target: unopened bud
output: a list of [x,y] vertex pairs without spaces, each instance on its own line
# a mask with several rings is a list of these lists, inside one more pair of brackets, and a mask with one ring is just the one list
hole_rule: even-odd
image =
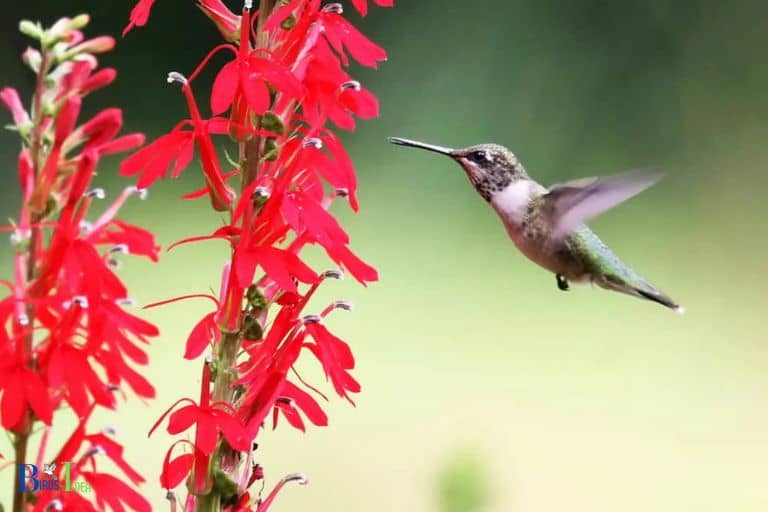
[[78,30],[83,28],[89,24],[90,20],[90,16],[87,14],[80,14],[73,18],[70,24],[71,28]]
[[281,135],[285,132],[285,126],[283,120],[276,114],[268,110],[261,118],[260,124],[262,128],[276,134]]
[[27,48],[22,55],[22,60],[34,73],[39,73],[42,60],[41,54],[38,50],[31,48]]
[[73,58],[81,54],[87,54],[92,55],[111,51],[115,45],[115,39],[110,36],[100,36],[85,41],[69,49],[60,56],[60,61],[65,61]]
[[255,309],[259,310],[263,310],[266,306],[267,302],[265,297],[259,288],[255,283],[249,286],[246,292],[246,298],[250,306]]
[[29,20],[22,20],[19,24],[19,29],[21,33],[30,37],[36,40],[40,40],[43,35],[43,30],[40,24],[33,22]]
[[244,319],[242,332],[242,336],[247,340],[255,341],[263,339],[263,329],[257,317],[251,315],[247,315]]
[[278,159],[279,153],[279,149],[276,142],[274,138],[267,138],[264,145],[263,159],[267,161],[274,161]]
[[293,28],[296,24],[297,21],[295,15],[291,14],[283,20],[280,25],[281,28],[285,30],[289,30]]

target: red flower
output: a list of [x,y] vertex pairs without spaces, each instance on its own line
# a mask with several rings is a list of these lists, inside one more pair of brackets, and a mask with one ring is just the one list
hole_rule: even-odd
[[136,186],[140,189],[146,189],[159,179],[165,176],[169,166],[175,162],[171,172],[171,177],[178,177],[181,171],[188,166],[194,155],[194,132],[182,129],[188,122],[181,122],[173,131],[160,137],[121,162],[119,173],[124,176],[132,176],[140,173]]
[[216,26],[219,31],[225,39],[230,42],[237,42],[239,38],[240,24],[241,17],[232,13],[221,0],[198,0],[197,5],[203,12]]
[[46,390],[46,386],[38,373],[29,369],[26,361],[17,360],[13,354],[4,353],[0,365],[0,389],[3,393],[0,405],[0,423],[7,430],[14,430],[20,423],[29,406],[39,419],[48,425],[51,425],[53,410],[51,398]]
[[155,0],[139,0],[130,13],[130,22],[124,29],[122,34],[124,38],[130,30],[137,26],[141,27],[145,25],[149,18],[150,12]]

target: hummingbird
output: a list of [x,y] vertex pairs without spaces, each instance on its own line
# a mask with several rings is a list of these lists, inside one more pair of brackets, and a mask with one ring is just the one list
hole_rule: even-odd
[[584,222],[621,203],[653,185],[661,179],[662,173],[655,171],[633,171],[608,177],[591,177],[567,182],[546,188],[531,178],[517,157],[505,147],[495,144],[479,144],[460,149],[455,149],[397,137],[390,137],[391,143],[425,150],[449,156],[463,168],[471,184],[498,215],[514,244],[530,260],[555,274],[557,288],[568,292],[571,283],[589,283],[607,289],[658,303],[680,313],[685,311],[678,303],[652,285],[617,257]]

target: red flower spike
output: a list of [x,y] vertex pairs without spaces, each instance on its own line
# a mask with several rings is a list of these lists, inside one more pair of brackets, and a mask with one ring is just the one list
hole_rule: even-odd
[[[304,262],[302,250],[309,244],[319,244],[330,258],[364,284],[378,278],[376,271],[351,251],[349,236],[329,210],[335,198],[347,198],[352,209],[357,211],[357,178],[348,154],[328,124],[352,131],[358,120],[378,116],[378,100],[347,73],[350,58],[372,68],[387,57],[383,49],[374,44],[343,18],[341,5],[314,0],[287,0],[257,24],[248,1],[240,17],[228,10],[223,0],[198,0],[197,4],[218,28],[227,43],[215,47],[191,75],[190,82],[219,50],[229,50],[235,55],[216,72],[209,103],[215,118],[203,119],[186,79],[174,73],[172,79],[181,82],[191,119],[128,159],[121,172],[139,175],[139,186],[148,186],[174,167],[170,174],[177,175],[191,160],[197,146],[206,181],[205,188],[184,195],[187,199],[209,195],[215,208],[229,211],[225,225],[210,234],[192,236],[174,245],[219,238],[227,242],[232,253],[223,270],[216,310],[206,313],[190,330],[185,349],[185,357],[198,357],[222,334],[240,335],[241,349],[232,366],[218,371],[236,371],[237,401],[211,404],[211,396],[220,396],[205,365],[199,401],[183,400],[160,418],[170,433],[179,434],[195,428],[192,453],[166,454],[161,480],[164,487],[176,486],[189,474],[193,494],[209,492],[213,471],[230,472],[217,447],[222,438],[237,451],[247,451],[271,412],[274,423],[281,414],[291,426],[303,430],[307,424],[326,425],[328,420],[316,397],[326,398],[299,377],[301,387],[286,379],[304,348],[316,357],[337,393],[348,400],[361,388],[351,374],[355,361],[348,344],[329,332],[321,322],[334,306],[318,315],[307,315],[303,310],[323,279],[339,273],[318,274]],[[285,478],[260,504],[254,505],[245,490],[254,482],[253,474],[229,475],[241,485],[240,499],[227,511],[267,512],[282,485],[298,477]],[[226,134],[239,143],[240,160],[229,173],[223,175],[212,139]],[[225,183],[239,172],[257,149],[257,161],[248,163],[236,206]],[[368,0],[351,0],[361,14],[367,13]],[[245,318],[262,326],[243,335]],[[389,6],[393,0],[373,0],[376,5]],[[194,496],[186,505],[194,507]]]
[[[23,139],[17,167],[23,201],[11,235],[14,246],[13,283],[1,280],[12,292],[0,301],[0,421],[6,430],[20,432],[15,441],[25,444],[29,430],[38,431],[40,422],[51,425],[55,412],[66,402],[79,419],[77,429],[66,439],[55,460],[73,461],[67,468],[70,480],[85,479],[93,491],[85,500],[76,493],[51,490],[35,495],[35,504],[24,498],[13,505],[28,512],[53,510],[88,511],[150,511],[149,503],[131,487],[144,481],[126,460],[122,446],[104,433],[86,434],[86,425],[96,407],[115,408],[117,391],[126,385],[142,397],[153,397],[155,389],[132,365],[148,363],[146,352],[140,346],[158,334],[157,328],[122,309],[129,301],[128,290],[112,269],[121,253],[134,253],[157,259],[158,248],[150,232],[114,219],[118,209],[135,188],[121,195],[92,224],[89,220],[94,199],[104,197],[101,189],[88,190],[101,156],[125,151],[143,143],[143,135],[135,134],[115,138],[122,125],[122,111],[112,108],[103,111],[76,128],[83,96],[112,82],[117,74],[113,69],[96,70],[97,62],[93,54],[111,50],[115,40],[109,36],[86,39],[78,29],[88,23],[88,16],[61,19],[46,32],[58,42],[55,49],[27,50],[23,57],[32,68],[45,66],[44,75],[52,80],[37,80],[32,103],[50,104],[31,120],[13,89],[0,90],[0,99],[11,111]],[[103,454],[125,474],[119,478],[97,470],[96,459]],[[16,462],[43,465],[50,427],[45,428],[37,455]],[[61,480],[64,467],[60,466],[53,476]],[[51,197],[56,199],[56,208],[49,208]]]

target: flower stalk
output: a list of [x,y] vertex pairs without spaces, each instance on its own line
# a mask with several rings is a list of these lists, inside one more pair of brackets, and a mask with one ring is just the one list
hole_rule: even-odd
[[[0,90],[0,99],[15,121],[8,128],[19,134],[22,144],[18,165],[21,205],[17,218],[0,230],[11,232],[15,269],[12,281],[2,281],[12,292],[0,300],[0,424],[12,436],[14,449],[13,512],[37,510],[98,510],[97,504],[58,489],[36,493],[48,446],[51,427],[60,409],[70,408],[80,424],[61,447],[45,478],[61,479],[66,462],[68,479],[80,478],[92,487],[96,501],[130,500],[136,510],[148,510],[148,502],[132,488],[144,480],[122,458],[122,446],[100,433],[87,434],[87,421],[95,407],[114,409],[117,405],[113,391],[127,384],[141,397],[152,398],[155,389],[125,361],[125,356],[139,364],[146,363],[145,353],[133,344],[157,335],[156,328],[120,308],[128,298],[126,289],[109,264],[111,248],[119,244],[135,254],[157,259],[158,248],[149,232],[115,219],[119,201],[108,208],[94,225],[85,220],[97,195],[87,191],[102,156],[132,149],[144,143],[140,133],[116,138],[123,122],[120,109],[106,109],[78,127],[78,119],[83,98],[115,79],[114,69],[97,70],[96,54],[110,50],[115,42],[110,36],[86,39],[81,31],[90,19],[85,15],[61,19],[49,28],[23,20],[19,28],[39,45],[39,49],[28,48],[22,58],[36,75],[30,108],[25,107],[18,92],[10,86]],[[112,475],[84,467],[79,461],[91,461],[102,453],[126,471],[128,482],[117,483]],[[29,443],[36,431],[43,431],[36,458],[30,456]]]

